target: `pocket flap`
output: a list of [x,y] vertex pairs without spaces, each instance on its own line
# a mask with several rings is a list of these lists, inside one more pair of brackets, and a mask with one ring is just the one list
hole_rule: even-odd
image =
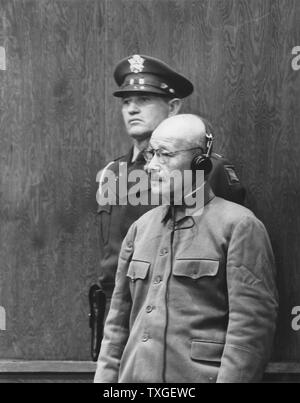
[[131,261],[127,274],[127,278],[128,277],[133,281],[139,279],[145,279],[147,276],[151,263],[143,261]]
[[195,360],[204,361],[217,362],[221,362],[222,354],[223,356],[224,344],[222,343],[206,341],[198,341],[194,340],[191,344],[191,358]]
[[218,272],[219,266],[219,260],[193,259],[177,259],[174,269],[174,275],[179,276],[188,277],[196,280],[202,277],[209,276],[216,276]]

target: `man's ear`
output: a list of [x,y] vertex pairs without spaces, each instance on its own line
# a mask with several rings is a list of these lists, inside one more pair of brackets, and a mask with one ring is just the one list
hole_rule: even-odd
[[173,98],[175,99],[171,99],[168,103],[169,107],[169,113],[168,117],[170,117],[174,116],[178,114],[182,106],[183,102],[182,100],[178,98]]

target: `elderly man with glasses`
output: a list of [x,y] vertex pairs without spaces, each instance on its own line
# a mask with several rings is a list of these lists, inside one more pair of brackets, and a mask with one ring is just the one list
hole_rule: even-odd
[[150,175],[152,192],[164,196],[170,193],[170,204],[157,207],[147,213],[132,225],[122,245],[111,307],[107,320],[95,378],[95,382],[146,383],[162,383],[253,382],[261,380],[266,365],[270,357],[278,307],[273,253],[266,229],[251,211],[239,205],[215,196],[208,182],[198,188],[193,182],[192,192],[204,202],[195,208],[187,208],[184,192],[181,205],[173,202],[185,186],[173,180],[174,171],[183,173],[191,170],[194,177],[199,167],[203,168],[206,180],[210,169],[210,137],[202,119],[193,115],[177,115],[162,122],[154,132],[150,142],[150,147],[145,154]]

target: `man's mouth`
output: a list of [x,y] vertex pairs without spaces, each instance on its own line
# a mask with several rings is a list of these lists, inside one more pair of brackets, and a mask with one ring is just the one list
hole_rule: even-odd
[[130,119],[129,122],[130,126],[131,125],[142,123],[142,120],[138,119]]

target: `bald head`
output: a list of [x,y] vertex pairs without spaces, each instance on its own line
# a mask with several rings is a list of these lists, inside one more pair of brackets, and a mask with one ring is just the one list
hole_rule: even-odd
[[[151,175],[151,184],[152,192],[163,195],[170,194],[173,198],[178,196],[182,203],[182,194],[186,195],[190,193],[194,186],[199,189],[204,181],[200,179],[200,185],[197,178],[196,170],[192,168],[192,163],[194,158],[200,156],[206,152],[207,148],[206,125],[200,117],[190,114],[184,114],[180,115],[176,115],[165,120],[156,128],[152,135],[150,142],[150,146],[148,155],[147,170]],[[192,171],[193,175],[188,178],[185,178],[186,171]],[[178,178],[178,173],[180,180],[173,181],[174,178]]]
[[196,115],[190,114],[181,114],[169,118],[163,121],[155,130],[152,135],[151,143],[162,142],[169,146],[173,146],[175,150],[184,148],[201,147],[204,151],[206,148],[206,128],[202,119]]

